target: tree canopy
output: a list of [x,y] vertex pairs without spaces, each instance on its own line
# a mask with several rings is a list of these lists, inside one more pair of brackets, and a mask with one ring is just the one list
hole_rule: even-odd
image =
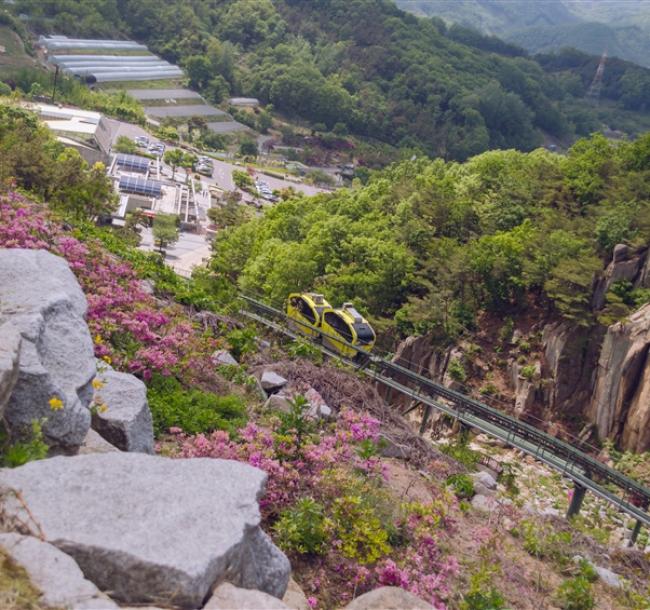
[[513,46],[450,29],[440,20],[419,18],[401,11],[389,0],[255,0],[227,0],[207,2],[198,0],[90,0],[80,3],[69,0],[50,0],[45,3],[17,0],[15,10],[29,13],[31,26],[38,30],[79,35],[109,35],[132,36],[147,43],[153,51],[186,68],[191,84],[217,103],[230,94],[253,96],[273,105],[276,111],[336,130],[402,148],[419,149],[432,156],[461,160],[493,147],[533,150],[542,140],[542,134],[568,140],[575,135],[587,135],[604,123],[638,133],[641,129],[640,117],[622,114],[619,108],[647,112],[646,81],[650,83],[650,71],[617,59],[608,65],[602,96],[620,106],[597,109],[583,101],[599,58],[575,52],[532,58]]
[[[506,314],[526,309],[532,294],[537,304],[581,324],[594,324],[596,313],[590,309],[594,276],[605,267],[617,242],[640,248],[650,244],[650,133],[635,142],[613,145],[600,134],[577,142],[566,157],[540,149],[528,154],[514,151],[490,151],[462,163],[423,159],[394,165],[371,176],[366,186],[313,197],[292,197],[268,210],[264,215],[218,233],[212,270],[237,282],[242,290],[259,294],[279,305],[292,290],[322,291],[333,304],[353,300],[361,310],[402,332],[430,332],[446,340],[474,324],[478,311],[489,310]],[[630,303],[639,295],[623,295]]]

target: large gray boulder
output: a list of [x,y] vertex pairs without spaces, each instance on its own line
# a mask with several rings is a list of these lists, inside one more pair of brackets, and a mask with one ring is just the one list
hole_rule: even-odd
[[[88,305],[76,279],[64,259],[44,251],[15,249],[0,249],[0,322],[10,323],[21,335],[18,377],[3,414],[12,434],[28,433],[33,420],[46,419],[43,429],[46,440],[50,445],[66,449],[76,449],[84,439],[90,424],[89,404],[92,398],[91,382],[96,372],[92,341],[84,317]],[[62,408],[53,410],[50,399],[55,401],[53,406]]]
[[117,605],[101,593],[94,584],[85,578],[81,570],[72,558],[55,547],[34,537],[11,533],[2,533],[0,537],[0,548],[17,564],[25,570],[31,582],[41,593],[38,604],[69,610],[103,610],[118,609]]
[[381,587],[358,597],[345,607],[345,610],[434,610],[433,606],[405,590],[398,587]]
[[147,401],[147,394],[146,387],[142,381],[132,375],[119,372],[110,369],[101,373],[97,379],[104,385],[96,390],[95,403],[102,406],[94,410],[92,417],[92,428],[111,444],[124,451],[148,453],[152,454],[154,450],[154,443],[152,417]]
[[12,392],[18,377],[18,367],[21,338],[20,334],[17,328],[10,323],[0,324],[0,417],[2,417],[6,405]]
[[[257,501],[263,492],[266,476],[262,471],[240,462],[214,459],[172,459],[136,453],[121,452],[53,458],[30,463],[15,469],[0,470],[0,489],[5,491],[4,515],[8,521],[17,520],[30,524],[49,542],[73,557],[89,579],[116,599],[126,603],[165,603],[187,608],[198,608],[214,584],[226,580],[238,586],[258,589],[278,597],[284,594],[290,574],[289,562],[259,529],[260,515]],[[10,491],[20,492],[20,500]]]

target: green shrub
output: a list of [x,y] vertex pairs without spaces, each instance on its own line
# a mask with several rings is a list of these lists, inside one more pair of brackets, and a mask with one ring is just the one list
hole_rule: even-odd
[[257,381],[255,377],[247,372],[245,368],[239,365],[220,365],[217,370],[222,377],[238,385],[244,386],[247,389],[255,389],[257,386]]
[[507,606],[504,598],[498,590],[492,587],[486,591],[482,590],[472,590],[466,594],[461,606],[461,610],[504,610]]
[[280,518],[274,527],[280,547],[288,551],[294,551],[305,554],[321,554],[325,549],[328,536],[327,530],[331,523],[324,515],[324,507],[309,496],[299,500],[294,507],[283,512]]
[[48,446],[43,439],[42,426],[45,420],[32,420],[31,425],[31,433],[29,438],[20,441],[10,442],[8,434],[3,429],[0,438],[0,442],[2,446],[0,452],[0,466],[14,468],[31,461],[43,459],[47,456]]
[[531,382],[535,375],[536,369],[535,365],[526,365],[521,368],[519,374],[525,379]]
[[303,358],[308,359],[318,364],[322,363],[323,359],[323,354],[318,348],[306,341],[300,339],[296,339],[289,344],[286,350],[289,356],[293,358]]
[[474,494],[474,488],[472,479],[468,475],[462,474],[457,474],[447,477],[446,484],[453,487],[455,495],[460,499],[470,499]]
[[441,452],[451,457],[469,468],[474,469],[480,458],[480,454],[469,447],[466,442],[453,442],[455,443],[444,445],[439,445],[438,447]]
[[488,396],[493,396],[498,394],[498,389],[496,385],[492,382],[488,382],[479,389],[480,394]]
[[594,598],[592,594],[590,581],[583,576],[577,576],[566,580],[559,587],[557,593],[557,601],[561,610],[592,610],[595,606]]
[[244,355],[252,352],[257,349],[256,334],[255,329],[251,327],[247,327],[243,329],[236,329],[227,334],[226,337],[233,357],[238,361]]
[[516,532],[523,540],[523,547],[530,554],[540,559],[548,558],[563,567],[569,563],[571,554],[573,553],[572,542],[572,536],[570,531],[564,531],[556,532],[549,525],[537,522],[533,522],[528,520],[522,520]]
[[450,361],[448,368],[448,372],[452,379],[461,383],[467,380],[467,373],[461,360],[456,358],[455,358]]
[[484,561],[478,571],[471,576],[469,585],[469,589],[465,595],[460,605],[460,610],[502,610],[506,608],[506,601],[499,591],[492,585],[492,581],[495,574],[495,570],[493,566]]
[[505,321],[499,332],[499,338],[502,343],[507,343],[511,340],[514,330],[514,323],[512,319],[508,317]]
[[246,423],[246,408],[242,398],[235,395],[220,396],[197,389],[185,389],[176,378],[155,375],[148,386],[148,401],[152,413],[155,435],[167,432],[170,427],[178,427],[190,434],[194,434],[216,430],[226,430],[232,433]]
[[372,564],[391,550],[388,541],[388,531],[383,527],[380,519],[373,507],[360,496],[356,495],[347,495],[334,500],[332,515],[336,537],[341,540],[341,550],[343,555],[362,564]]
[[298,449],[302,448],[303,441],[308,434],[314,430],[314,422],[306,416],[310,406],[306,398],[301,395],[297,395],[293,400],[289,400],[290,410],[285,413],[279,413],[280,424],[278,427],[276,435],[278,441],[283,442],[285,438],[295,434],[294,442]]
[[525,340],[522,340],[518,342],[518,347],[521,352],[525,353],[529,353],[531,350],[531,343]]

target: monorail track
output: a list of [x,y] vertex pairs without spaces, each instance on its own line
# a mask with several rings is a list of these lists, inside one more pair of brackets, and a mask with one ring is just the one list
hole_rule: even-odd
[[379,358],[371,356],[358,361],[345,358],[289,327],[289,320],[284,312],[246,295],[240,295],[246,307],[240,313],[256,322],[294,339],[308,340],[317,348],[329,356],[345,362],[379,383],[409,397],[415,404],[424,406],[424,415],[421,428],[423,432],[433,408],[463,423],[522,451],[557,471],[574,482],[575,489],[568,516],[578,514],[586,490],[591,492],[637,520],[631,542],[635,541],[641,525],[650,526],[650,515],[647,511],[650,504],[650,490],[569,444],[546,433],[522,421],[463,394],[452,390],[398,364]]

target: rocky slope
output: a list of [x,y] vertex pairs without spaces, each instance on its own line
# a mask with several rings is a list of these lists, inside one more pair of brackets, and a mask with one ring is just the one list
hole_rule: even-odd
[[[498,333],[503,327],[503,320],[491,319],[483,322],[478,333],[445,350],[437,350],[427,336],[410,337],[400,344],[395,360],[425,373],[447,385],[475,392],[486,400],[557,432],[554,422],[564,425],[574,434],[582,431],[582,438],[611,439],[622,449],[641,453],[650,449],[650,304],[646,304],[627,318],[607,326],[600,324],[585,327],[571,322],[550,318],[542,311],[512,319],[512,326],[500,339]],[[606,305],[605,296],[614,283],[625,281],[635,288],[650,288],[650,258],[646,249],[635,251],[622,244],[615,248],[612,261],[593,285],[592,310],[596,318]],[[454,374],[452,362],[458,362],[466,369],[467,377],[461,381]]]

